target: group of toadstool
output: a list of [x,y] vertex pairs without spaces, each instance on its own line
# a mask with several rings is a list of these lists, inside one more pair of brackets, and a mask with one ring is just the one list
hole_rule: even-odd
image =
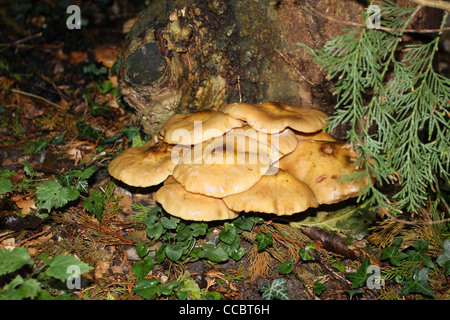
[[358,195],[362,189],[370,183],[369,179],[360,179],[352,182],[339,180],[342,176],[360,170],[355,163],[356,153],[345,143],[337,140],[323,130],[326,120],[326,114],[316,109],[289,105],[276,102],[265,102],[260,104],[238,103],[229,104],[221,111],[206,110],[189,114],[176,114],[169,118],[155,137],[141,147],[129,148],[112,160],[108,168],[111,176],[133,187],[148,187],[163,184],[155,193],[156,200],[170,214],[186,220],[205,221],[234,219],[242,212],[258,212],[279,215],[292,215],[320,205],[336,203]]

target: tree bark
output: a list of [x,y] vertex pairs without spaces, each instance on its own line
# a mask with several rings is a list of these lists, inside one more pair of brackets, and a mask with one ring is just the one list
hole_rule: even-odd
[[[333,37],[340,35],[347,26],[338,21],[350,21],[362,24],[361,15],[366,9],[362,2],[342,0],[172,0],[153,0],[129,33],[128,40],[121,59],[119,70],[120,89],[126,100],[136,110],[136,114],[145,132],[154,135],[169,117],[176,113],[191,112],[207,109],[219,110],[229,102],[246,102],[279,101],[294,105],[299,104],[319,108],[331,116],[335,101],[330,92],[332,84],[306,50],[295,43],[304,43],[313,48],[320,48]],[[326,19],[328,15],[335,19]]]

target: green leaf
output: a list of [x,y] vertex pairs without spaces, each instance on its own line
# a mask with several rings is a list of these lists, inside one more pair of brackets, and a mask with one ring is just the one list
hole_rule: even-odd
[[144,279],[137,281],[134,287],[133,288],[133,292],[147,299],[152,299],[156,296],[157,292],[158,285],[160,281],[157,279]]
[[418,293],[429,296],[434,297],[435,294],[428,281],[429,268],[424,268],[420,270],[415,269],[413,275],[409,280],[402,282],[402,288],[400,292],[401,295],[405,295],[413,292]]
[[147,225],[146,232],[147,236],[150,238],[154,238],[154,240],[158,240],[161,236],[164,231],[164,229],[161,223],[159,222],[153,224]]
[[49,143],[45,140],[39,140],[34,144],[34,148],[33,152],[34,154],[38,154],[42,152],[47,148],[48,144]]
[[177,295],[181,300],[181,297],[185,297],[183,298],[186,299],[198,300],[201,298],[201,294],[200,289],[198,285],[195,280],[191,279],[184,279],[179,282],[181,287],[179,291],[178,290]]
[[396,238],[391,246],[384,248],[382,251],[381,259],[384,260],[389,259],[392,265],[398,266],[403,259],[407,257],[407,254],[404,253],[399,251],[400,248],[403,240],[402,238]]
[[183,253],[183,249],[181,246],[174,244],[168,244],[165,251],[167,257],[171,260],[174,261],[178,261],[181,257]]
[[202,246],[202,250],[198,253],[199,258],[203,258],[215,263],[219,263],[227,261],[229,257],[225,250],[220,246],[215,246],[211,244],[206,244]]
[[289,259],[281,263],[278,269],[278,272],[281,274],[288,274],[292,272],[294,268],[295,259],[293,258],[289,258]]
[[284,278],[277,278],[273,280],[265,283],[259,286],[259,290],[260,292],[261,290],[263,299],[268,300],[278,299],[283,300],[289,300],[290,298],[288,293],[287,292],[287,280]]
[[67,280],[74,273],[68,272],[69,267],[78,267],[80,275],[88,272],[94,268],[85,263],[79,260],[72,256],[64,254],[56,256],[50,260],[49,267],[45,272],[47,275],[63,281]]
[[306,243],[304,248],[300,248],[299,250],[300,256],[301,257],[303,261],[307,261],[314,260],[312,256],[314,251],[315,251],[315,247],[313,243]]
[[160,223],[161,221],[162,226],[166,229],[176,229],[177,226],[180,221],[180,219],[172,216],[168,217],[170,218],[164,217],[162,217]]
[[4,275],[18,270],[22,267],[27,264],[32,265],[34,264],[34,260],[30,258],[30,255],[27,249],[23,247],[17,247],[11,251],[4,248],[0,249],[0,275]]
[[101,190],[99,189],[94,189],[92,193],[84,200],[83,206],[88,212],[92,214],[99,220],[101,220],[103,215],[103,212],[105,204],[105,199],[103,194]]
[[375,218],[375,211],[370,209],[367,202],[366,202],[358,206],[349,206],[339,210],[330,212],[326,211],[320,211],[313,215],[307,217],[300,221],[292,222],[289,224],[297,228],[310,227],[319,227],[326,231],[340,232],[345,234],[353,240],[360,240],[368,235],[368,227]]
[[76,124],[76,127],[78,132],[81,137],[85,137],[85,138],[89,137],[94,139],[98,139],[101,135],[102,134],[101,130],[95,129],[93,128],[89,125],[82,121],[78,121]]
[[357,272],[346,274],[346,277],[352,281],[352,288],[357,288],[363,286],[366,281],[370,275],[368,274],[367,270],[370,264],[370,259],[366,258],[361,265]]
[[327,287],[327,283],[323,283],[319,281],[315,281],[313,284],[313,291],[316,295],[320,296],[326,288]]
[[442,253],[438,256],[436,261],[440,266],[445,268],[445,274],[447,277],[450,273],[450,239],[446,239],[443,246],[444,249]]
[[74,172],[74,176],[79,178],[80,179],[86,180],[90,178],[96,171],[97,169],[94,167],[96,166],[92,166],[88,167],[84,170],[75,170]]
[[246,231],[250,231],[252,230],[255,223],[250,218],[242,216],[240,216],[233,221],[233,225],[236,226],[236,227]]
[[56,180],[52,180],[43,183],[39,185],[36,189],[36,197],[38,201],[37,205],[38,209],[46,209],[49,213],[52,208],[59,208],[65,205],[70,201],[75,200],[79,195],[78,190],[71,189],[64,187]]
[[153,269],[154,265],[153,257],[149,256],[148,256],[143,259],[143,261],[138,261],[132,265],[132,272],[141,280],[145,278],[149,272]]
[[126,134],[129,141],[132,141],[135,136],[140,136],[140,129],[138,127],[134,126],[130,127],[124,128],[121,130],[121,132]]
[[227,222],[225,222],[224,227],[224,228],[219,234],[219,239],[225,243],[231,245],[235,240],[238,234],[235,226],[234,225]]
[[191,234],[193,237],[197,237],[201,235],[205,235],[207,231],[208,225],[207,223],[201,222],[194,222],[189,225],[190,231],[191,229]]
[[144,242],[140,242],[136,247],[136,250],[140,258],[141,258],[145,257],[148,253],[149,252],[149,248],[146,246]]
[[255,236],[257,243],[257,247],[259,251],[263,250],[268,246],[272,244],[274,239],[271,233],[265,233],[267,234],[261,233],[260,233]]
[[17,275],[11,282],[3,287],[3,293],[0,289],[0,300],[20,300],[28,298],[35,298],[39,294],[40,288],[40,282],[35,279],[28,279],[24,280],[20,275]]
[[14,190],[14,186],[8,178],[4,177],[0,177],[0,194],[5,194],[13,191]]

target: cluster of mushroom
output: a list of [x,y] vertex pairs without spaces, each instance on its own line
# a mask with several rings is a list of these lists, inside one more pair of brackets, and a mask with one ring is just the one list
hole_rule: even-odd
[[203,111],[190,114],[176,114],[167,120],[158,135],[141,147],[128,148],[111,162],[108,169],[111,176],[131,186],[146,187],[164,184],[155,192],[155,198],[168,213],[186,220],[209,221],[235,218],[242,212],[260,212],[278,215],[291,215],[319,205],[335,203],[358,195],[361,189],[369,183],[368,179],[360,179],[350,183],[340,181],[338,177],[360,170],[355,163],[356,155],[344,142],[338,141],[323,130],[327,115],[318,109],[291,106],[283,103],[266,102],[259,104],[235,103],[227,105],[222,111]]

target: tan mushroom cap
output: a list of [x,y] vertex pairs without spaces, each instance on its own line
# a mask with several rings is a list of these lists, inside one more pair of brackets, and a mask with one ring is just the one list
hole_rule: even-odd
[[245,125],[245,126],[238,128],[231,129],[227,134],[231,134],[244,135],[257,140],[265,144],[270,145],[277,149],[283,155],[287,154],[293,151],[296,147],[298,143],[298,139],[296,134],[288,128],[278,133],[272,134],[257,131],[249,125]]
[[227,207],[235,211],[272,213],[278,215],[291,215],[295,213],[302,212],[311,207],[317,207],[318,203],[313,192],[308,185],[294,177],[294,176],[283,170],[273,167],[268,171],[273,171],[264,176],[251,188],[241,193],[228,196],[223,198]]
[[207,221],[233,219],[237,217],[238,213],[228,208],[221,199],[211,197],[199,194],[191,193],[187,191],[177,182],[173,179],[171,179],[155,193],[156,200],[161,204],[165,211],[172,215],[186,220],[203,221]]
[[231,194],[239,193],[248,189],[252,186],[266,173],[270,166],[275,160],[271,158],[279,159],[276,155],[278,151],[268,145],[263,145],[258,141],[245,136],[231,135],[225,135],[205,142],[199,145],[195,145],[180,161],[173,171],[174,178],[189,192],[198,193],[214,197],[221,198]]
[[338,140],[336,139],[331,135],[327,132],[323,130],[320,130],[320,131],[312,133],[308,133],[300,132],[296,131],[295,134],[297,138],[299,141],[306,140],[325,141],[329,141],[338,142]]
[[183,147],[170,145],[163,143],[156,144],[151,140],[142,146],[127,149],[114,159],[111,162],[108,167],[109,174],[113,177],[131,186],[140,187],[147,187],[160,184],[170,175],[178,162],[188,149]]
[[299,142],[295,151],[279,159],[278,165],[281,169],[285,170],[293,175],[298,179],[304,182],[311,188],[315,195],[319,204],[329,204],[339,202],[349,198],[358,196],[361,189],[369,183],[368,179],[362,179],[348,183],[337,181],[342,176],[359,170],[355,163],[357,155],[343,143],[336,142],[305,140]]
[[276,133],[282,131],[288,127],[301,132],[315,132],[321,130],[325,123],[327,116],[325,113],[319,110],[300,106],[292,106],[282,103],[268,102],[258,104],[240,103],[233,103],[226,106],[222,111],[237,119],[245,120],[251,127],[261,132]]
[[163,137],[163,141],[170,144],[175,144],[192,145],[197,144],[215,137],[221,136],[232,128],[242,126],[243,121],[234,118],[221,112],[210,110],[187,114],[175,114],[166,121],[158,135],[160,138]]

